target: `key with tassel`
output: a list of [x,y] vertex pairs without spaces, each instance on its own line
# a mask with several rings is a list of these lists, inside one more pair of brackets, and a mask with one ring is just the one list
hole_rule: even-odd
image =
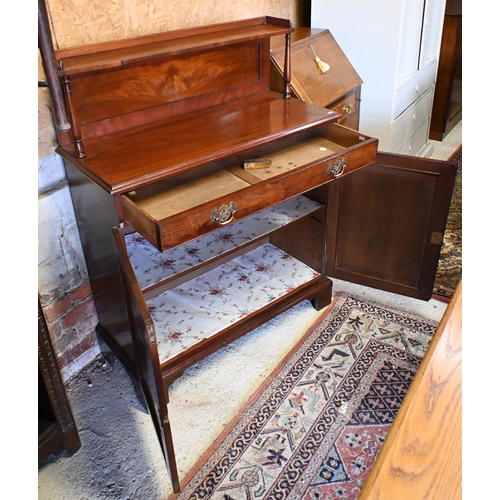
[[311,52],[317,65],[320,72],[324,74],[325,73],[329,71],[330,67],[327,63],[321,60],[316,54],[312,45],[309,45],[308,48]]

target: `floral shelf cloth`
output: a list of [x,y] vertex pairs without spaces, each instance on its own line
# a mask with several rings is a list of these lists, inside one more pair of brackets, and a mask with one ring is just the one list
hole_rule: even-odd
[[320,274],[271,244],[265,244],[214,269],[160,295],[148,300],[147,304],[155,325],[160,361],[162,363],[174,357],[186,349],[224,329],[319,275]]
[[142,289],[155,284],[178,273],[195,267],[230,250],[270,233],[279,228],[318,209],[320,204],[304,196],[298,196],[254,215],[220,228],[213,232],[190,242],[162,253],[155,248],[139,233],[132,233],[125,237],[128,255]]

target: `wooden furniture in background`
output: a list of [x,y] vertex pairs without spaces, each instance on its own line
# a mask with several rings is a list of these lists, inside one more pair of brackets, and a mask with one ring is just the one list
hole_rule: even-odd
[[439,325],[406,396],[357,500],[399,500],[403,498],[439,500],[460,500],[462,496],[462,281],[460,281]]
[[[438,236],[444,230],[456,165],[415,158],[407,174],[411,179],[416,169],[424,184],[412,180],[400,191],[406,194],[398,209],[409,216],[397,219],[405,224],[405,235],[413,231],[411,252],[417,262],[397,276],[391,274],[402,254],[409,251],[404,238],[384,238],[386,229],[395,237],[399,232],[384,212],[374,225],[380,230],[365,249],[356,242],[352,256],[346,251],[339,262],[335,248],[346,248],[337,236],[344,216],[337,206],[339,182],[362,169],[373,167],[399,172],[391,186],[398,191],[398,179],[404,179],[409,160],[377,155],[377,140],[336,122],[343,114],[291,97],[290,79],[291,25],[288,20],[263,17],[55,51],[57,70],[63,86],[74,140],[57,148],[64,161],[99,321],[97,332],[113,350],[131,376],[139,397],[149,410],[171,474],[174,491],[180,490],[167,404],[169,387],[187,368],[299,302],[309,300],[317,310],[331,302],[332,280],[339,268],[350,270],[352,279],[421,298],[430,298],[432,284],[428,279],[436,270],[441,242]],[[299,271],[276,281],[285,285],[279,294],[274,283],[264,291],[244,295],[266,299],[253,310],[245,300],[229,309],[238,313],[233,323],[219,323],[207,333],[207,317],[213,312],[212,305],[193,306],[193,313],[186,316],[187,333],[172,323],[191,307],[194,293],[201,283],[209,287],[205,297],[216,297],[224,290],[226,270],[264,248],[255,274],[283,267],[280,262],[293,262]],[[271,52],[270,39],[278,35],[283,45],[283,93],[270,89]],[[239,287],[254,282],[246,269],[230,283]],[[187,290],[188,298],[173,312],[173,303]],[[294,211],[306,205],[312,208],[296,217]],[[267,168],[244,169],[246,163],[259,164]],[[276,214],[286,217],[285,223],[276,224]],[[355,203],[366,207],[363,195]],[[227,311],[217,319],[226,320]]]
[[462,0],[447,0],[445,15],[435,93],[430,130],[430,139],[442,141],[462,118]]
[[[298,27],[291,36],[291,88],[292,96],[311,103],[331,109],[342,116],[336,122],[358,131],[359,125],[362,80],[357,73],[332,35],[328,30]],[[271,89],[281,92],[283,88],[284,60],[284,53],[283,48],[275,38],[271,43]],[[316,62],[315,57],[328,65],[328,71],[322,69],[321,64]]]
[[396,2],[375,2],[371,0],[360,0],[356,2],[341,0],[312,0],[311,27],[316,28],[328,28],[363,80],[363,104],[361,110],[359,131],[379,139],[379,150],[415,156],[428,156],[432,150],[429,141],[429,130],[443,23],[445,0],[403,0]]
[[64,449],[71,455],[79,449],[81,444],[76,426],[58,367],[57,362],[50,338],[44,314],[39,299],[38,302],[38,462],[40,463],[51,455],[61,453]]

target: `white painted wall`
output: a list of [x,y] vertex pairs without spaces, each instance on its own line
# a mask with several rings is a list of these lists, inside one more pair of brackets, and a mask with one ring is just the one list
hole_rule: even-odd
[[[68,292],[75,290],[87,284],[89,280],[68,184],[62,159],[59,155],[53,153],[38,160],[38,290],[41,300],[42,306],[55,303],[65,297]],[[97,344],[68,365],[61,370],[62,379],[66,380],[79,371],[96,357],[100,352]],[[94,328],[97,323],[97,315],[94,322],[84,323],[85,331],[75,331],[67,346],[80,341],[87,335],[95,335]],[[65,333],[51,331],[49,326],[49,332],[52,337]]]
[[69,282],[88,281],[86,266],[80,241],[73,207],[62,159],[58,154],[54,153],[38,160],[38,274],[39,293],[47,299],[62,287],[67,290]]

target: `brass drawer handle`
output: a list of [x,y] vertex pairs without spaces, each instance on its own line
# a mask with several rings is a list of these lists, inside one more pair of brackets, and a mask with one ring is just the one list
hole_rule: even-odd
[[222,225],[228,224],[232,220],[237,208],[236,204],[234,202],[230,202],[229,206],[227,205],[222,205],[219,210],[215,209],[211,212],[210,221],[213,222],[218,222]]
[[348,104],[348,105],[343,107],[342,110],[344,113],[348,115],[351,114],[353,106],[352,104]]
[[344,157],[341,159],[337,159],[334,163],[330,162],[327,169],[327,173],[331,175],[333,173],[334,177],[338,177],[343,174],[345,168],[347,164],[346,158]]

